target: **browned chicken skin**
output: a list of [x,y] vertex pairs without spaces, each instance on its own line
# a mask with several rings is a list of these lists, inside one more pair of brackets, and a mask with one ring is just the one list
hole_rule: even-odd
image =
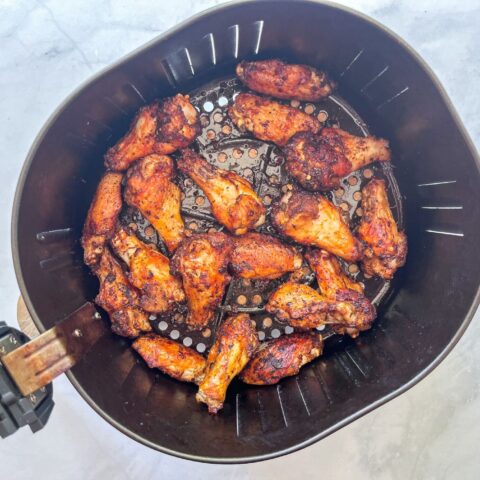
[[329,190],[338,186],[342,177],[375,161],[389,161],[391,157],[387,141],[372,136],[364,137],[358,137],[350,134],[338,128],[324,128],[319,136],[306,132],[298,133],[289,141],[284,150],[286,157],[286,167],[288,172],[305,188],[309,190]]
[[99,279],[100,283],[100,289],[95,301],[100,306],[109,314],[112,325],[111,327],[113,332],[119,335],[132,338],[136,337],[143,332],[148,332],[152,330],[146,313],[139,308],[139,298],[138,293],[129,282],[122,268],[115,258],[111,254],[109,249],[105,248],[98,267],[95,272]]
[[259,385],[270,385],[278,383],[282,378],[293,376],[299,373],[301,367],[310,362],[321,355],[323,348],[323,341],[321,335],[309,332],[307,333],[294,333],[287,335],[262,343],[239,377],[244,382],[248,384]]
[[330,80],[325,73],[306,65],[288,64],[277,59],[249,62],[243,61],[236,66],[236,74],[247,87],[257,92],[279,98],[284,99],[293,99],[313,101],[317,101],[331,94],[335,87],[335,83]]
[[180,280],[171,274],[169,259],[163,255],[152,245],[148,245],[139,240],[135,235],[130,233],[125,228],[119,227],[111,242],[115,251],[129,267],[128,279],[140,292],[140,305],[145,311],[160,313],[168,311],[175,303],[184,301],[185,297]]
[[365,244],[365,256],[362,262],[362,268],[365,274],[381,277],[386,280],[391,280],[396,270],[405,264],[407,252],[407,242],[406,235],[399,231],[390,208],[384,180],[372,179],[362,190],[362,205],[363,215],[357,231],[358,238]]
[[109,149],[105,157],[105,163],[108,168],[118,171],[124,171],[136,160],[151,154],[169,154],[180,148],[184,148],[194,141],[200,131],[200,126],[198,113],[189,100],[188,96],[177,94],[176,96],[155,102],[145,107],[141,108],[133,121],[129,131],[116,145]]
[[181,276],[188,305],[188,314],[186,320],[187,325],[193,329],[202,329],[213,320],[216,309],[222,300],[225,289],[231,278],[227,272],[227,267],[233,246],[231,238],[223,233],[218,232],[214,233],[192,235],[182,243],[172,259],[172,270]]
[[362,330],[369,328],[374,317],[375,312],[371,304],[359,297],[358,293],[350,290],[344,290],[337,292],[335,300],[323,296],[315,290],[307,285],[288,282],[279,287],[270,297],[266,306],[266,311],[274,315],[281,321],[286,322],[294,328],[309,329],[328,324]]
[[[345,298],[352,298],[352,309],[360,308],[361,315],[370,310],[372,323],[377,313],[374,307],[363,293],[363,286],[349,277],[343,270],[337,258],[324,250],[315,249],[311,249],[304,255],[315,274],[321,294],[329,299],[341,302],[349,301]],[[335,331],[342,334],[347,333],[353,338],[357,337],[360,329],[341,326],[334,326]],[[364,330],[370,326],[366,321],[360,322]]]
[[169,156],[163,155],[150,155],[137,162],[126,174],[127,179],[125,191],[125,199],[128,204],[138,209],[147,220],[151,223],[165,243],[170,253],[175,250],[184,237],[184,223],[180,213],[181,203],[181,191],[172,181],[174,170],[173,160]]
[[320,247],[348,261],[358,261],[362,256],[361,244],[355,239],[337,207],[319,194],[311,194],[304,192],[290,192],[286,193],[272,211],[272,222],[279,232],[301,244]]
[[211,164],[201,156],[192,150],[187,149],[182,152],[182,156],[177,162],[179,170],[190,177],[204,192],[211,204],[212,212],[218,221],[234,234],[242,234],[261,225],[265,222],[266,209],[248,181],[234,172],[217,168]]
[[206,362],[205,358],[190,348],[184,346],[174,341],[156,334],[148,334],[138,338],[132,343],[132,347],[140,354],[150,368],[158,368],[164,373],[180,381],[191,382],[198,384],[203,380],[206,366]]
[[280,277],[286,273],[294,271],[302,266],[302,256],[292,247],[284,244],[276,238],[268,235],[253,232],[234,238],[234,248],[232,254],[230,266],[235,276],[243,278],[272,280]]
[[259,343],[256,331],[248,315],[242,313],[228,318],[222,323],[217,332],[214,344],[210,350],[207,360],[207,366],[204,379],[200,384],[196,398],[198,402],[206,403],[210,413],[217,413],[223,406],[227,389],[234,377],[239,374],[251,358]]
[[240,130],[250,132],[258,139],[275,143],[280,146],[285,145],[292,136],[299,132],[306,131],[317,133],[321,126],[319,121],[315,118],[304,113],[299,110],[292,107],[283,105],[277,102],[251,94],[242,93],[236,97],[234,105],[229,108],[228,112],[230,117]]
[[119,173],[107,172],[101,180],[98,186],[93,200],[90,206],[84,226],[81,242],[84,250],[84,260],[87,265],[94,269],[98,264],[103,253],[105,245],[114,233],[118,216],[122,207],[121,184],[123,176]]

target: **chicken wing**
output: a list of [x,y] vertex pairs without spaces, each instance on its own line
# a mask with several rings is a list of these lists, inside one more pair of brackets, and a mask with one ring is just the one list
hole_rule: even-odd
[[249,62],[243,61],[236,66],[236,74],[247,87],[257,92],[279,98],[284,99],[293,99],[313,101],[317,101],[331,94],[336,87],[335,83],[330,80],[325,73],[306,65],[288,64],[277,59]]
[[362,190],[362,205],[363,215],[357,231],[358,238],[365,244],[365,256],[362,262],[362,269],[367,275],[378,276],[387,280],[391,280],[396,270],[405,264],[407,252],[407,239],[405,234],[399,231],[391,211],[388,200],[385,183],[383,180],[373,179]]
[[239,314],[227,318],[218,329],[214,343],[208,355],[204,379],[200,384],[196,397],[196,401],[206,403],[210,413],[217,413],[223,406],[227,389],[234,377],[239,374],[248,362],[259,345],[257,334],[248,314]]
[[183,242],[172,259],[172,271],[181,276],[188,303],[188,314],[186,320],[187,325],[193,329],[201,329],[212,321],[217,307],[222,300],[225,289],[231,278],[227,272],[227,267],[233,246],[231,238],[221,232],[202,234],[194,235]]
[[168,311],[175,303],[184,301],[185,297],[180,280],[171,274],[169,259],[160,253],[154,246],[145,244],[132,234],[120,226],[111,241],[113,247],[115,251],[129,267],[128,279],[140,292],[140,305],[145,311],[160,313]]
[[98,264],[104,251],[105,245],[114,233],[116,224],[122,205],[121,186],[122,178],[122,174],[110,172],[107,172],[101,180],[98,186],[93,200],[90,206],[84,226],[81,242],[84,250],[84,262],[92,268],[95,268]]
[[358,261],[362,256],[362,250],[361,245],[353,236],[348,226],[343,219],[339,209],[324,197],[318,194],[310,194],[303,192],[293,192],[289,191],[283,196],[278,204],[272,209],[272,221],[277,230],[288,237],[301,244],[317,246],[337,255],[348,261]]
[[175,250],[184,237],[184,223],[180,213],[181,203],[181,191],[172,181],[174,166],[172,159],[165,155],[149,155],[133,166],[127,173],[127,179],[125,191],[125,199],[128,204],[138,209],[147,220],[151,223],[165,243],[170,253]]
[[109,249],[105,247],[99,265],[95,272],[100,282],[100,289],[95,301],[100,306],[109,314],[112,325],[111,327],[113,332],[119,335],[132,338],[136,337],[143,332],[148,332],[152,330],[146,313],[139,308],[139,298],[138,293],[135,289],[129,282],[122,268],[115,258],[111,254]]
[[354,171],[374,161],[390,161],[390,153],[387,141],[373,137],[356,137],[338,128],[324,128],[319,136],[308,132],[302,132],[293,136],[287,144],[284,150],[286,157],[286,169],[306,190],[331,190],[339,185],[342,178]]
[[[376,315],[375,307],[370,302],[363,293],[363,286],[349,277],[343,270],[337,258],[324,250],[311,249],[304,255],[316,276],[319,288],[321,294],[330,299],[341,302],[347,302],[346,297],[351,299],[354,304],[351,308],[355,309],[357,305],[361,305],[366,311],[367,305],[370,304],[371,316],[371,323],[375,319]],[[334,326],[335,331],[342,334],[347,333],[353,338],[357,337],[360,329],[341,326]],[[367,329],[367,322],[361,322],[363,329]]]
[[235,234],[242,234],[265,223],[266,208],[248,181],[234,172],[217,168],[212,165],[200,155],[191,150],[187,149],[182,151],[182,156],[177,162],[179,170],[190,177],[204,192],[211,204],[212,212],[217,220]]
[[284,244],[276,238],[268,235],[253,232],[234,238],[234,245],[230,266],[234,275],[243,278],[272,280],[280,277],[286,273],[294,271],[302,266],[303,258],[293,247]]
[[321,355],[323,348],[323,340],[320,334],[308,332],[303,333],[294,333],[287,335],[262,343],[239,377],[244,382],[248,384],[259,385],[270,385],[278,383],[281,379],[298,374],[302,366],[310,362]]
[[189,101],[189,97],[180,94],[162,101],[158,101],[140,109],[133,121],[129,132],[114,146],[109,149],[105,156],[105,165],[110,169],[117,171],[125,171],[134,161],[151,154],[169,154],[180,148],[184,148],[194,141],[200,132],[200,125],[198,112]]
[[174,341],[156,334],[150,334],[138,337],[132,344],[132,348],[138,352],[150,368],[158,368],[164,373],[180,381],[191,382],[198,384],[203,380],[206,366],[206,362],[205,358],[190,348],[184,346]]
[[298,132],[307,131],[316,133],[320,130],[321,124],[317,119],[295,108],[283,105],[274,101],[251,94],[240,94],[236,97],[234,105],[230,107],[228,112],[230,117],[240,130],[250,132],[257,138],[264,141],[269,141],[281,146],[285,145],[292,136]]
[[329,299],[307,285],[288,282],[279,287],[271,296],[266,304],[266,311],[274,315],[281,321],[287,322],[292,327],[300,329],[309,329],[328,324],[363,330],[369,328],[375,315],[375,311],[369,301],[364,298],[359,297],[358,293],[350,290],[343,290],[337,293],[335,300]]

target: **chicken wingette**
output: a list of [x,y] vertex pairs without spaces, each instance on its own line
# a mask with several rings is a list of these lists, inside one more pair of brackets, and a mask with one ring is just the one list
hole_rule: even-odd
[[192,329],[202,329],[213,320],[215,312],[223,297],[225,289],[231,278],[227,271],[227,267],[233,246],[231,238],[222,232],[193,235],[182,243],[176,252],[172,260],[172,271],[181,276],[188,306],[188,314],[186,318],[187,325]]
[[177,185],[173,183],[174,167],[173,160],[167,155],[149,155],[138,162],[126,173],[127,180],[124,194],[126,202],[131,206],[136,207],[152,225],[165,243],[169,252],[175,251],[179,244],[183,240],[185,232],[184,223],[180,213],[181,203],[181,192]]
[[325,73],[307,65],[289,64],[277,59],[259,61],[243,61],[236,66],[236,73],[240,80],[250,89],[260,93],[283,99],[292,99],[313,101],[317,101],[331,94],[336,87],[335,83],[331,81]]
[[240,374],[239,378],[244,382],[248,384],[259,385],[270,385],[278,383],[281,379],[298,374],[302,366],[310,362],[321,355],[323,348],[323,341],[321,335],[311,332],[294,333],[270,340],[261,344],[250,361]]
[[357,232],[357,236],[365,244],[365,254],[362,264],[362,269],[367,275],[378,276],[386,280],[391,280],[396,270],[405,264],[407,252],[407,239],[405,234],[399,231],[389,205],[385,182],[378,179],[372,179],[362,190],[362,200],[361,204],[363,213]]
[[297,134],[290,139],[284,150],[286,157],[286,169],[303,187],[309,190],[330,190],[337,187],[340,183],[341,178],[375,161],[389,161],[391,157],[387,141],[372,136],[364,137],[358,137],[350,134],[339,128],[324,128],[318,136],[308,132],[304,132]]
[[266,208],[248,181],[236,173],[218,168],[212,165],[200,155],[186,148],[177,162],[178,169],[192,179],[203,191],[209,200],[214,217],[231,232],[235,234],[242,234],[251,229],[261,226],[265,221]]
[[280,146],[285,145],[292,136],[299,132],[308,131],[316,134],[321,128],[320,122],[315,118],[299,110],[292,107],[283,105],[277,102],[251,94],[241,93],[235,99],[235,103],[229,108],[228,112],[230,117],[237,127],[242,131],[247,131],[253,134],[258,139],[275,143]]
[[166,374],[180,381],[191,382],[198,384],[203,380],[206,366],[206,359],[191,348],[186,347],[174,341],[156,334],[149,334],[138,337],[132,344],[132,348],[138,352],[150,368],[157,368]]
[[199,134],[200,130],[199,116],[197,111],[190,102],[188,96],[179,95],[155,102],[140,109],[133,121],[129,131],[117,144],[109,149],[105,156],[105,164],[107,168],[117,171],[125,171],[134,161],[151,154],[169,154],[192,143]]
[[140,291],[140,306],[147,312],[162,313],[168,311],[175,303],[184,301],[185,297],[180,280],[171,273],[169,260],[152,245],[148,245],[139,240],[134,234],[130,233],[124,227],[119,227],[111,241],[113,247],[118,256],[129,266],[128,278],[132,285]]
[[89,209],[84,226],[81,242],[84,250],[84,262],[93,269],[97,266],[105,249],[105,245],[114,233],[118,217],[122,207],[121,185],[123,176],[119,173],[107,172],[101,180],[98,186],[94,197]]
[[129,282],[126,275],[118,262],[112,255],[109,249],[106,247],[103,252],[99,265],[95,272],[100,282],[100,289],[95,301],[100,306],[108,313],[111,321],[111,327],[113,332],[119,335],[132,338],[136,337],[143,332],[150,332],[152,328],[148,320],[147,314],[139,307],[139,296],[137,291]]
[[343,218],[338,208],[320,194],[311,194],[304,192],[296,192],[288,191],[272,209],[272,222],[279,232],[301,244],[315,246],[322,248],[348,261],[358,261],[362,256],[362,246],[355,238]]
[[210,413],[217,413],[223,406],[227,389],[233,378],[239,374],[248,362],[259,345],[258,336],[249,316],[242,313],[228,318],[221,324],[217,332],[214,343],[209,352],[204,378],[200,385],[195,399],[206,404]]
[[238,277],[250,279],[263,279],[270,280],[278,278],[286,273],[294,271],[302,266],[303,259],[301,254],[296,251],[293,247],[285,245],[278,239],[269,235],[252,232],[234,238],[234,246],[231,258],[230,265],[233,274]]
[[[336,257],[324,250],[315,249],[311,249],[304,255],[316,276],[320,292],[324,296],[332,300],[342,302],[348,302],[347,297],[355,305],[365,306],[365,312],[368,304],[370,304],[371,318],[372,323],[376,315],[375,308],[365,296],[363,292],[363,286],[351,278],[345,273]],[[337,332],[342,334],[347,333],[352,337],[357,337],[359,333],[359,329],[340,326],[333,327]],[[366,322],[360,322],[364,330],[370,326]]]
[[369,328],[375,315],[375,310],[367,299],[359,297],[356,291],[345,290],[339,291],[334,300],[322,295],[307,285],[288,282],[279,287],[270,297],[266,306],[266,311],[276,316],[279,320],[287,323],[294,328],[303,329],[310,329],[329,324],[341,327],[354,328],[358,330],[364,330]]

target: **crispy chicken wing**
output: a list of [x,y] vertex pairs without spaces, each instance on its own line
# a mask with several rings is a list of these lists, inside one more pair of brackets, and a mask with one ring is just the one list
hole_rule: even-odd
[[306,65],[288,64],[277,59],[249,62],[243,61],[237,65],[236,74],[247,87],[257,92],[279,98],[284,99],[293,99],[313,101],[317,101],[331,94],[336,86],[335,83],[330,80],[325,73]]
[[213,214],[217,220],[235,234],[242,234],[263,224],[265,220],[266,209],[248,181],[234,172],[217,168],[212,165],[200,155],[190,149],[185,149],[177,163],[179,170],[190,177],[204,192],[211,204]]
[[362,167],[374,161],[390,161],[390,153],[387,141],[373,137],[356,137],[338,128],[324,128],[319,136],[308,132],[301,132],[292,137],[284,149],[286,156],[286,169],[303,187],[309,190],[329,190],[337,187],[340,183],[341,178]]
[[118,171],[126,170],[134,161],[151,154],[169,154],[180,148],[184,148],[194,141],[200,131],[200,126],[198,112],[189,101],[189,97],[180,94],[162,101],[158,101],[140,109],[133,121],[129,132],[114,146],[109,149],[105,156],[105,163],[108,168]]
[[[345,296],[352,299],[353,309],[358,305],[362,306],[361,312],[366,311],[369,303],[372,314],[371,323],[376,315],[375,307],[370,302],[363,293],[363,286],[349,277],[343,270],[337,258],[324,250],[311,249],[304,255],[316,276],[321,294],[330,299],[341,302],[346,302]],[[354,338],[359,335],[359,329],[340,326],[333,327],[337,332],[342,334],[347,333]],[[366,322],[360,322],[364,330],[368,327]]]
[[121,186],[122,178],[122,174],[110,172],[107,172],[101,180],[98,186],[93,200],[90,206],[84,226],[81,242],[84,250],[84,262],[94,269],[98,264],[103,253],[106,243],[114,233],[116,224],[122,205]]
[[301,329],[311,329],[322,325],[329,324],[362,330],[369,328],[375,315],[375,311],[369,301],[362,296],[359,297],[358,293],[350,290],[342,290],[337,292],[335,300],[323,296],[315,290],[307,285],[288,282],[279,287],[270,297],[266,306],[266,311],[274,315],[281,321],[286,322],[293,327]]
[[227,272],[227,267],[233,246],[231,238],[220,232],[201,234],[194,235],[183,242],[172,259],[172,270],[181,276],[188,303],[188,314],[186,320],[187,325],[193,329],[203,329],[213,318],[217,307],[222,300],[225,288],[231,279]]
[[111,254],[109,249],[105,247],[99,265],[95,272],[99,279],[100,283],[100,289],[95,301],[100,306],[109,314],[112,325],[112,331],[117,334],[122,336],[134,338],[144,332],[148,332],[152,330],[146,313],[139,308],[139,298],[138,293],[135,289],[129,282],[122,268],[115,258]]
[[180,381],[192,382],[198,384],[203,380],[206,366],[206,362],[205,358],[192,349],[184,346],[174,341],[156,334],[148,334],[138,338],[132,343],[132,347],[136,350],[145,361],[150,368],[158,368],[164,373]]
[[270,280],[278,278],[284,274],[296,270],[302,266],[302,256],[292,247],[284,244],[276,238],[268,235],[253,232],[234,238],[234,245],[230,266],[234,275],[242,278],[255,279],[265,279]]
[[248,315],[242,313],[228,318],[222,323],[217,332],[214,344],[210,350],[207,360],[207,366],[204,379],[200,384],[196,398],[198,402],[206,403],[210,413],[217,413],[223,406],[227,389],[234,377],[239,374],[251,358],[259,343],[256,331]]
[[184,223],[180,213],[181,201],[181,191],[172,181],[174,170],[173,160],[169,156],[163,155],[149,155],[134,165],[127,173],[127,181],[125,191],[125,199],[128,204],[138,209],[147,220],[151,223],[165,243],[170,253],[175,250],[184,237]]
[[320,122],[315,118],[306,114],[299,110],[292,107],[283,105],[274,101],[251,94],[242,93],[236,97],[234,105],[230,107],[228,112],[231,119],[241,131],[249,131],[257,138],[264,141],[269,141],[281,146],[285,145],[292,136],[299,132],[306,131],[317,133],[320,129]]
[[309,194],[305,192],[290,192],[286,193],[272,211],[272,222],[278,231],[297,242],[306,245],[317,246],[337,255],[348,261],[358,261],[362,256],[361,244],[355,239],[337,207],[319,194]]
[[383,180],[373,179],[362,189],[362,205],[363,215],[357,231],[358,238],[365,244],[365,256],[362,262],[362,269],[367,274],[388,280],[392,279],[396,270],[405,264],[407,252],[407,239],[405,234],[399,231],[391,211],[388,200],[385,183]]
[[302,366],[310,362],[321,355],[323,348],[323,341],[321,335],[309,332],[303,333],[294,333],[287,335],[262,343],[239,377],[244,382],[248,384],[261,385],[270,385],[278,383],[281,379],[298,374]]
[[128,279],[140,292],[140,305],[145,311],[161,313],[168,311],[175,303],[184,301],[185,297],[180,280],[171,274],[169,259],[163,255],[152,245],[148,245],[139,240],[135,235],[130,233],[125,228],[119,227],[111,242],[115,251],[129,267]]

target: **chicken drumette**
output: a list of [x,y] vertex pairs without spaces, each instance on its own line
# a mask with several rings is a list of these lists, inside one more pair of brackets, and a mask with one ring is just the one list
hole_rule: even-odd
[[230,266],[235,276],[251,279],[265,279],[270,280],[278,278],[284,274],[295,270],[301,267],[303,260],[301,254],[296,251],[293,247],[286,245],[276,238],[268,235],[253,232],[234,238],[234,245]]
[[275,143],[280,146],[284,146],[295,133],[306,131],[317,133],[320,129],[320,122],[315,118],[306,114],[299,110],[292,107],[286,106],[274,101],[251,94],[242,93],[236,97],[234,105],[230,107],[228,112],[230,117],[240,130],[250,132],[258,139]]
[[286,322],[293,327],[301,329],[311,329],[323,325],[329,324],[341,327],[353,328],[359,330],[364,330],[369,328],[375,316],[375,310],[367,299],[359,297],[356,291],[344,290],[337,292],[335,300],[326,297],[307,285],[288,282],[279,287],[270,297],[265,310],[274,315],[281,321]]
[[309,194],[305,192],[290,192],[286,193],[272,211],[272,222],[279,232],[301,244],[320,247],[348,261],[358,261],[362,256],[362,248],[360,243],[355,239],[337,207],[325,198],[319,194]]
[[204,379],[200,384],[196,397],[197,401],[207,404],[210,413],[217,413],[223,406],[227,389],[234,377],[239,374],[248,362],[259,345],[257,334],[250,318],[247,314],[240,314],[227,318],[218,329],[214,343],[208,355]]
[[261,385],[271,385],[276,383],[286,377],[298,374],[302,366],[310,362],[321,355],[323,348],[323,341],[321,335],[314,333],[306,332],[304,333],[294,333],[287,335],[262,343],[250,361],[241,373],[239,377],[242,381],[248,384]]
[[249,62],[245,61],[238,64],[236,70],[236,74],[247,87],[257,92],[279,98],[284,99],[293,99],[313,101],[317,101],[331,94],[335,87],[335,83],[330,80],[325,73],[306,65],[288,64],[277,59],[258,61]]
[[[361,312],[371,311],[371,323],[375,319],[376,312],[374,307],[363,293],[363,286],[349,277],[343,270],[339,262],[336,257],[324,250],[315,249],[311,249],[304,255],[315,274],[321,294],[331,300],[342,302],[350,302],[353,310],[360,308]],[[339,333],[348,333],[351,337],[357,337],[360,329],[337,326],[333,328]],[[366,322],[360,322],[361,326],[365,329],[369,327]]]
[[121,171],[126,170],[134,161],[151,154],[169,154],[180,148],[184,148],[194,141],[200,131],[200,126],[198,112],[189,101],[189,97],[180,94],[162,101],[157,101],[145,107],[141,108],[133,121],[129,132],[114,146],[110,148],[105,156],[105,165],[112,170]]
[[173,160],[169,156],[163,155],[149,155],[134,165],[127,173],[127,179],[125,191],[125,199],[128,204],[138,209],[147,220],[151,223],[165,243],[170,253],[175,250],[184,237],[184,223],[180,213],[181,203],[181,191],[172,181],[174,170]]
[[164,373],[180,381],[192,382],[198,384],[203,380],[206,366],[206,362],[205,358],[190,348],[184,346],[174,341],[155,334],[148,334],[138,338],[132,343],[132,347],[140,354],[150,368],[158,368]]
[[147,315],[143,310],[139,308],[139,296],[137,291],[129,282],[121,266],[106,247],[103,252],[99,265],[95,272],[100,282],[100,288],[97,296],[95,302],[109,314],[112,325],[112,331],[119,335],[132,338],[136,337],[143,332],[148,332],[152,330]]
[[84,250],[84,262],[93,269],[97,266],[105,249],[105,245],[114,233],[118,216],[122,207],[121,185],[122,179],[122,174],[110,172],[107,172],[101,180],[98,186],[93,200],[90,206],[84,226],[81,242]]
[[188,304],[188,314],[186,320],[187,325],[193,329],[202,329],[214,318],[215,310],[221,301],[226,287],[231,278],[227,272],[227,267],[233,246],[231,238],[223,233],[216,233],[200,234],[194,235],[183,242],[172,259],[172,270],[181,276]]
[[372,179],[362,190],[362,204],[363,215],[357,231],[358,238],[365,244],[365,255],[361,265],[365,274],[381,277],[386,280],[391,280],[396,270],[405,264],[407,252],[407,242],[406,235],[399,231],[389,205],[385,182],[378,179]]
[[113,247],[115,251],[129,267],[128,279],[140,292],[140,305],[145,311],[160,313],[168,311],[175,303],[184,301],[185,297],[180,280],[171,274],[169,259],[163,255],[152,245],[148,245],[139,240],[136,236],[128,232],[125,228],[119,227],[111,241]]
[[265,220],[266,209],[248,181],[234,172],[217,168],[212,165],[201,156],[192,150],[187,149],[182,152],[182,156],[177,163],[179,170],[190,177],[204,192],[211,204],[212,212],[217,220],[235,234],[242,234],[263,224]]

